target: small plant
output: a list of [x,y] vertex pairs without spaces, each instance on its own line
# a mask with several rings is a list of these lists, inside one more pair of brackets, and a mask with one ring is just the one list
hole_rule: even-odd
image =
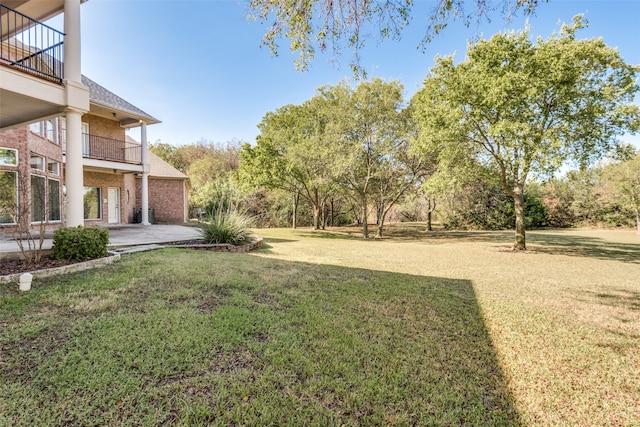
[[224,209],[220,207],[210,215],[208,221],[200,224],[200,230],[204,240],[208,243],[215,243],[219,244],[224,243],[235,245],[241,244],[249,240],[251,219],[247,215],[232,209]]
[[58,259],[79,260],[84,260],[103,257],[107,255],[107,246],[109,242],[109,232],[106,228],[92,227],[87,228],[80,226],[75,228],[65,227],[57,229],[54,233],[52,250],[54,258]]

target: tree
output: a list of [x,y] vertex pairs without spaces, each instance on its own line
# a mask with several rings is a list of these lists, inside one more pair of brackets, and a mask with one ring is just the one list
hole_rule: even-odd
[[528,30],[499,34],[469,46],[466,59],[457,65],[451,56],[437,59],[421,90],[414,97],[413,102],[420,131],[419,142],[423,149],[440,149],[440,160],[444,165],[462,152],[496,173],[504,190],[514,199],[515,217],[515,237],[514,250],[526,250],[524,201],[525,185],[530,176],[551,176],[567,159],[586,166],[616,145],[617,136],[627,131],[636,132],[640,126],[640,112],[638,106],[633,104],[634,95],[639,89],[635,79],[640,67],[625,64],[616,49],[609,47],[600,39],[576,40],[576,33],[586,25],[581,16],[576,16],[572,25],[564,25],[548,39],[530,40]]
[[253,186],[283,190],[291,194],[294,199],[299,196],[306,200],[313,208],[313,223],[315,229],[323,228],[324,224],[321,220],[321,214],[328,199],[335,190],[335,183],[332,175],[335,151],[326,136],[328,100],[319,95],[301,105],[287,105],[265,115],[259,126],[260,133],[256,139],[256,146],[244,144],[241,151],[240,180]]
[[[372,32],[366,26],[376,27],[372,34],[380,41],[387,39],[400,39],[403,29],[413,20],[412,11],[414,0],[284,0],[280,1],[266,0],[249,0],[249,17],[270,23],[270,27],[263,38],[263,42],[276,57],[279,50],[278,40],[287,37],[290,41],[290,50],[299,54],[295,64],[297,69],[305,70],[315,55],[317,49],[325,52],[328,48],[333,54],[333,58],[339,56],[343,47],[353,51],[353,57],[350,64],[354,72],[364,73],[359,64],[359,51],[364,47],[366,39]],[[467,27],[474,21],[479,22],[497,10],[508,19],[520,10],[526,15],[531,14],[539,4],[541,0],[437,0],[428,18],[424,37],[419,46],[424,49],[427,43],[444,29],[451,20],[462,19]]]
[[359,84],[354,90],[345,83],[323,89],[325,97],[337,100],[332,117],[335,146],[338,154],[335,165],[337,181],[348,196],[352,198],[361,211],[360,216],[363,229],[362,233],[364,238],[369,238],[368,221],[370,205],[375,204],[378,209],[378,222],[377,237],[382,237],[383,228],[386,215],[398,201],[426,172],[424,158],[410,151],[410,137],[413,129],[410,115],[403,110],[402,85],[397,81],[385,82],[381,79],[374,79]]
[[[195,146],[205,150],[200,156],[191,161],[186,170],[192,189],[190,197],[190,205],[192,209],[204,208],[209,214],[217,210],[220,204],[237,204],[240,198],[238,190],[232,181],[232,174],[239,168],[239,154],[241,147],[241,143],[237,141],[230,141],[225,144],[201,143]],[[196,151],[191,147],[190,152]],[[223,206],[225,210],[230,206]]]
[[186,174],[190,165],[207,154],[214,144],[205,140],[201,140],[196,143],[178,146],[176,146],[158,141],[155,143],[149,144],[149,150],[180,171]]
[[609,165],[605,168],[604,175],[604,179],[610,192],[608,196],[614,199],[626,209],[634,213],[636,222],[637,231],[640,235],[640,151],[632,159]]

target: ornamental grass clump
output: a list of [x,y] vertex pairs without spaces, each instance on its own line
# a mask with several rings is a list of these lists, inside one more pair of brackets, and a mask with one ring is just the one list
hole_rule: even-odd
[[251,220],[251,218],[245,214],[233,209],[224,210],[219,208],[215,212],[211,213],[207,221],[200,224],[200,229],[203,239],[208,243],[240,245],[249,240]]

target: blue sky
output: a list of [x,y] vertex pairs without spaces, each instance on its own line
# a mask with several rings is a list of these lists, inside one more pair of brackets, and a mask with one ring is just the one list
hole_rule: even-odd
[[[82,59],[83,73],[108,89],[162,121],[162,123],[148,127],[148,139],[177,145],[188,144],[204,139],[216,143],[223,143],[234,139],[253,142],[258,133],[257,125],[265,114],[287,104],[299,104],[312,97],[318,87],[353,77],[349,68],[350,52],[344,51],[338,68],[330,62],[330,54],[318,54],[307,72],[295,71],[293,54],[288,51],[288,40],[280,41],[281,53],[276,58],[260,43],[267,26],[257,21],[246,20],[245,1],[229,0],[90,0],[82,5]],[[407,101],[417,91],[432,65],[434,56],[457,52],[457,58],[463,59],[468,40],[481,34],[486,38],[501,30],[524,28],[524,18],[515,18],[508,24],[498,15],[468,28],[456,22],[437,36],[424,52],[416,48],[427,26],[426,17],[434,2],[427,0],[415,0],[414,19],[404,32],[401,42],[389,40],[379,44],[371,37],[361,55],[361,64],[371,77],[402,81]],[[578,34],[584,38],[601,36],[608,45],[617,47],[627,63],[640,64],[640,23],[640,1],[634,0],[551,0],[538,6],[535,16],[529,17],[533,35],[547,37],[559,27],[558,22],[569,22],[576,13],[584,13],[591,26]],[[623,137],[640,148],[640,135]],[[57,18],[49,22],[53,27],[62,28],[61,20]],[[134,131],[133,137],[139,140],[139,132]]]

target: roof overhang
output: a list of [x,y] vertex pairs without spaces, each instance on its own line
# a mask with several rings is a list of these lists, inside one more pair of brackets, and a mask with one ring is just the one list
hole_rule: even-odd
[[[43,22],[63,12],[64,10],[64,0],[2,0],[2,4],[38,21]],[[81,4],[89,0],[80,0]]]
[[131,112],[118,109],[111,106],[107,106],[90,100],[90,114],[111,120],[118,121],[121,127],[126,128],[131,128],[140,126],[144,121],[147,125],[160,123],[160,121],[154,118],[148,116],[136,115]]

